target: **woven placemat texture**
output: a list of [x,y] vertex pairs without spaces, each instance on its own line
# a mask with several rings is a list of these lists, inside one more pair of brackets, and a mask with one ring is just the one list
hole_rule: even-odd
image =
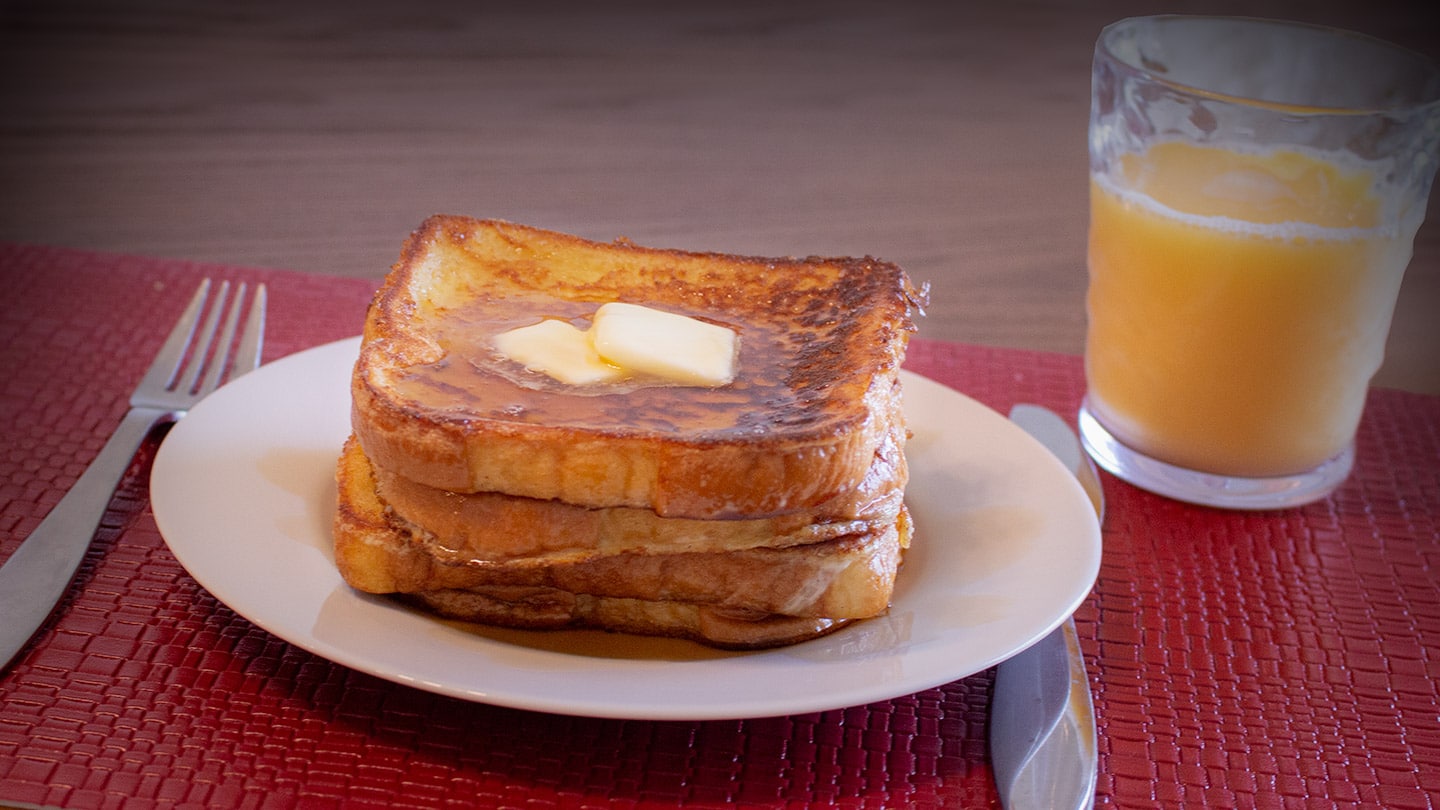
[[[0,678],[0,804],[93,808],[208,807],[397,807],[652,808],[696,806],[899,808],[998,806],[985,740],[992,672],[882,703],[793,717],[688,723],[584,719],[511,710],[437,696],[349,670],[284,643],[253,626],[200,589],[166,549],[149,510],[145,483],[153,445],[141,453],[116,498],[73,587],[42,634]],[[1331,499],[1301,509],[1247,515],[1187,506],[1145,493],[1108,476],[1104,558],[1096,589],[1077,613],[1101,735],[1097,807],[1436,807],[1440,797],[1440,398],[1376,390],[1361,427],[1356,474]],[[0,274],[11,300],[0,319],[0,558],[7,557],[78,476],[123,413],[127,395],[201,276],[222,276],[270,283],[267,360],[357,333],[375,282],[19,245],[0,245]],[[1073,415],[1084,384],[1078,357],[916,340],[908,365],[1002,412],[1018,401],[1037,402]]]

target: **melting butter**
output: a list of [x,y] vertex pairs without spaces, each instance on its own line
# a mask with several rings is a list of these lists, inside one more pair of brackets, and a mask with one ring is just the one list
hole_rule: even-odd
[[585,385],[619,380],[625,375],[622,369],[603,360],[596,351],[588,333],[565,321],[548,319],[535,324],[507,331],[494,337],[494,347],[501,354],[533,371],[540,372],[569,385]]
[[734,380],[738,337],[733,330],[687,316],[633,304],[615,302],[602,305],[594,315],[590,328],[583,331],[567,321],[551,319],[496,335],[493,345],[501,355],[571,386],[613,382],[635,376],[647,376],[682,385],[709,387],[725,386]]
[[733,380],[736,349],[736,333],[730,329],[686,316],[628,303],[606,303],[596,312],[590,332],[596,351],[604,359],[626,369],[688,385],[714,387],[728,384]]

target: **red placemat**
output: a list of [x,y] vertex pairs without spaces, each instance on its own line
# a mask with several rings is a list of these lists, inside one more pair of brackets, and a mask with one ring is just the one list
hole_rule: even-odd
[[[149,514],[145,485],[149,447],[118,494],[73,588],[42,635],[0,679],[0,803],[78,807],[431,807],[448,805],[547,808],[719,806],[788,807],[977,807],[997,804],[985,740],[991,672],[892,701],[828,712],[757,720],[685,723],[583,719],[510,710],[433,695],[348,670],[268,636],[201,591],[169,554]],[[1102,568],[1095,592],[1076,614],[1095,696],[1100,736],[1099,806],[1435,807],[1440,793],[1440,398],[1376,390],[1361,428],[1357,472],[1332,498],[1302,509],[1258,514],[1228,513],[1169,502],[1105,477],[1109,507]],[[7,556],[78,476],[118,420],[127,395],[202,274],[270,283],[267,360],[357,332],[374,282],[4,244],[0,268],[11,303],[0,320],[0,555]],[[1003,412],[1016,401],[1038,402],[1072,415],[1084,385],[1078,357],[920,341],[913,342],[908,365]]]

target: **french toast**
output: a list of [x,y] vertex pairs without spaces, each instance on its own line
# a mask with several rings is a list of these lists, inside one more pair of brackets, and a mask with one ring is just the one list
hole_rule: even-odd
[[[877,615],[887,608],[903,550],[909,541],[910,525],[904,510],[859,532],[797,545],[718,551],[678,551],[577,549],[564,554],[514,557],[500,561],[472,559],[465,544],[403,520],[378,495],[374,468],[354,440],[348,442],[337,466],[338,504],[334,523],[335,563],[349,585],[370,593],[399,594],[446,616],[518,628],[589,627],[687,638],[721,646],[753,648],[797,641],[835,628],[851,620]],[[516,496],[498,496],[523,509],[535,506]]]
[[470,622],[529,630],[593,629],[614,632],[685,639],[721,649],[754,650],[794,644],[823,636],[849,624],[854,620],[774,615],[754,615],[703,604],[589,596],[552,589],[499,586],[466,591],[437,590],[408,595],[401,598],[443,617]]
[[[711,520],[663,517],[651,510],[628,507],[594,508],[492,492],[456,493],[429,487],[382,468],[372,469],[379,495],[397,520],[446,539],[447,545],[470,560],[500,561],[520,557],[557,557],[582,553],[721,551],[802,545],[870,531],[893,521],[902,507],[908,472],[903,451],[905,436],[904,425],[892,425],[884,435],[869,469],[858,485],[817,506],[764,517]],[[352,435],[344,452],[369,466]]]
[[758,258],[642,247],[622,239],[608,244],[501,221],[436,215],[411,234],[369,309],[351,381],[351,431],[336,468],[335,562],[345,581],[359,591],[394,595],[442,616],[516,628],[582,627],[693,639],[713,646],[750,649],[794,643],[886,611],[912,529],[903,494],[908,478],[899,370],[925,296],[897,266],[870,258]]
[[[896,265],[869,258],[755,258],[642,247],[625,240],[604,243],[500,221],[436,215],[412,234],[368,312],[352,385],[352,427],[373,464],[429,488],[461,493],[494,492],[598,508],[627,507],[652,510],[660,516],[698,519],[753,518],[805,510],[842,496],[862,482],[891,425],[899,423],[898,371],[924,295]],[[729,385],[710,387],[637,384],[609,385],[598,396],[529,370],[498,354],[489,341],[498,333],[549,318],[585,324],[600,305],[616,300],[640,303],[728,327],[738,334],[737,378]]]

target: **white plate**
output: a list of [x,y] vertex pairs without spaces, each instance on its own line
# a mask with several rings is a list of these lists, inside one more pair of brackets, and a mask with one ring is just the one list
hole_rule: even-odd
[[359,342],[351,338],[280,359],[218,390],[173,428],[153,465],[151,497],[158,527],[181,564],[211,594],[260,628],[327,659],[396,682],[468,700],[555,713],[635,719],[711,719],[774,716],[852,706],[914,693],[981,671],[1028,647],[1064,620],[1089,593],[1098,571],[1101,549],[1098,525],[1082,489],[1047,451],[997,413],[935,382],[907,373],[905,409],[915,436],[907,448],[913,477],[907,495],[917,528],[888,614],[809,642],[764,652],[724,653],[684,642],[583,631],[554,633],[486,630],[440,621],[381,597],[360,594],[346,586],[333,565],[329,527],[335,500],[333,467],[349,428],[349,375]]

